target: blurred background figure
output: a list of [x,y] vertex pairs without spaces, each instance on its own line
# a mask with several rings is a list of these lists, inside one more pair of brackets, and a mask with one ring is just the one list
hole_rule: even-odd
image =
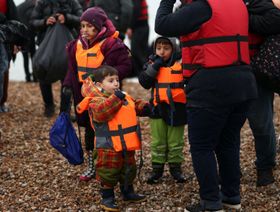
[[88,7],[89,5],[89,0],[79,0],[79,2],[84,12]]
[[[5,67],[6,70],[3,70],[1,75],[0,78],[0,85],[2,92],[2,98],[0,98],[0,112],[8,112],[8,107],[6,103],[7,102],[8,94],[9,71],[9,63],[12,58],[16,58],[13,55],[14,45],[10,44],[4,43],[4,49],[2,45],[2,49],[0,57],[5,60],[4,58],[7,57],[8,61],[8,66]],[[4,25],[7,20],[16,20],[18,19],[17,10],[15,4],[13,0],[0,0],[0,14],[1,18],[0,18],[2,25],[3,23]]]
[[[37,43],[39,46],[44,38],[46,31],[48,27],[53,25],[57,22],[66,26],[72,33],[73,37],[77,37],[78,34],[77,29],[80,25],[80,21],[79,19],[83,11],[80,4],[77,0],[38,0],[36,6],[32,12],[30,24],[36,30],[37,34]],[[40,88],[44,103],[45,109],[44,114],[46,117],[50,117],[54,115],[55,109],[52,90],[52,84],[41,80],[39,82]],[[61,99],[60,110],[65,107],[70,107],[70,100],[68,101],[66,96],[61,91]]]
[[21,22],[25,24],[28,28],[29,42],[23,47],[22,51],[24,66],[25,78],[26,82],[37,81],[37,80],[31,72],[29,68],[29,59],[33,59],[32,58],[36,50],[35,43],[35,33],[32,29],[30,24],[29,24],[33,8],[34,8],[37,0],[26,0],[17,6],[18,15]]
[[133,75],[137,77],[139,73],[142,69],[149,52],[148,51],[149,28],[148,19],[148,6],[146,0],[133,0],[133,14],[131,23],[126,33],[131,42],[131,50],[133,65]]
[[124,40],[126,31],[131,23],[133,10],[133,4],[132,0],[90,0],[89,7],[97,6],[102,8],[108,16],[109,18],[113,23],[116,28],[119,32],[119,38],[123,40]]

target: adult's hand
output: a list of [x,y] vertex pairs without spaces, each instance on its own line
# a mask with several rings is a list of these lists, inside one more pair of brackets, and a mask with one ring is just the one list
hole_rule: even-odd
[[16,55],[21,49],[21,47],[16,45],[14,45],[13,50],[13,54]]
[[52,24],[56,23],[56,18],[52,16],[51,16],[47,19],[46,24],[47,25],[54,25]]
[[57,13],[56,16],[59,23],[64,24],[65,22],[65,16],[63,14]]
[[127,37],[131,40],[131,39],[133,32],[131,28],[128,28],[126,32]]
[[279,9],[280,9],[280,0],[272,0],[273,4]]

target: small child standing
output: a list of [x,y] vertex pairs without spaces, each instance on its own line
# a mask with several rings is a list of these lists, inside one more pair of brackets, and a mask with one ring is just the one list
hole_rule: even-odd
[[133,187],[133,182],[136,176],[137,167],[134,155],[136,150],[141,150],[141,144],[139,130],[140,130],[136,115],[144,115],[149,112],[149,103],[141,100],[133,100],[129,95],[122,92],[119,88],[120,84],[117,70],[111,66],[103,65],[98,68],[91,77],[87,78],[83,85],[81,90],[82,94],[85,98],[77,107],[78,113],[88,110],[92,126],[96,134],[95,143],[97,151],[96,170],[96,179],[100,181],[101,185],[101,192],[102,198],[101,203],[101,207],[108,211],[120,211],[115,201],[114,192],[114,188],[119,181],[122,195],[124,201],[135,202],[145,201],[146,197],[144,195],[136,194]]
[[164,166],[166,162],[168,162],[170,172],[174,179],[178,183],[182,183],[186,181],[181,170],[181,164],[183,161],[183,149],[184,143],[183,139],[184,131],[184,126],[186,123],[186,111],[185,107],[186,101],[181,64],[178,61],[180,57],[175,38],[158,37],[154,44],[154,48],[155,54],[149,57],[149,61],[145,64],[143,72],[139,74],[139,82],[146,90],[151,88],[151,99],[150,101],[153,105],[151,120],[151,132],[152,140],[151,144],[152,166],[153,170],[147,181],[148,184],[152,184],[157,183],[162,176],[164,171]]

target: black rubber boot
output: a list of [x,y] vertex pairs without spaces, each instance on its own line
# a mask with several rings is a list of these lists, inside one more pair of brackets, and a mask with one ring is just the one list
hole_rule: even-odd
[[115,201],[114,190],[112,189],[106,189],[102,188],[100,191],[102,196],[101,204],[101,208],[105,210],[106,211],[111,211],[118,212],[120,211],[118,207],[118,206]]
[[273,175],[273,171],[271,167],[270,169],[258,170],[257,171],[257,184],[256,182],[257,187],[262,186],[266,186],[273,183],[275,180]]
[[176,183],[182,183],[186,182],[186,178],[183,176],[181,168],[181,163],[169,163],[170,174],[171,174]]
[[129,185],[127,189],[125,191],[125,187],[122,185],[121,184],[120,188],[123,198],[124,201],[133,202],[141,202],[146,200],[146,196],[144,195],[135,193],[134,190],[133,185]]
[[162,176],[164,171],[164,164],[154,163],[152,163],[152,167],[153,169],[150,175],[147,180],[147,183],[150,184],[157,184]]

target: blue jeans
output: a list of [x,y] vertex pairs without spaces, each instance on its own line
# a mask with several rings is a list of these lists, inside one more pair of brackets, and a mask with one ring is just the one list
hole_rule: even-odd
[[255,162],[256,168],[260,170],[273,168],[276,164],[275,160],[276,154],[276,138],[273,120],[273,110],[274,92],[258,84],[258,93],[259,95],[257,99],[253,101],[248,114],[248,118],[251,129],[254,137],[255,143],[256,156],[257,158]]
[[2,44],[4,43],[0,43],[0,101],[1,101],[3,94],[4,77],[4,72],[7,71],[8,71],[9,65],[9,61],[8,57],[7,52],[4,45]]
[[[232,198],[233,200],[240,199],[240,131],[246,119],[247,112],[249,107],[249,102],[244,102],[242,103],[224,107],[200,108],[188,108],[187,112],[188,118],[188,133],[190,145],[190,149],[193,165],[200,187],[200,195],[201,201],[207,209],[221,208],[221,198],[219,186],[219,176],[221,180],[221,193],[228,198]],[[219,174],[218,171],[217,166],[219,166]]]

